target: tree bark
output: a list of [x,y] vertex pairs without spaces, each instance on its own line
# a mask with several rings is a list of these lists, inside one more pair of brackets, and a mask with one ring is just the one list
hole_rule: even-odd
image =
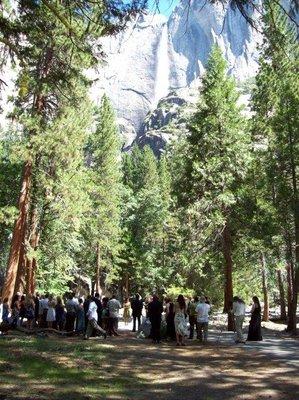
[[290,153],[290,157],[291,175],[293,196],[292,197],[292,204],[294,213],[295,243],[295,256],[294,275],[292,297],[290,305],[288,325],[287,330],[291,331],[295,336],[297,332],[297,306],[298,302],[299,280],[299,203],[297,185],[297,171],[296,173],[297,161],[298,161],[295,156],[295,150],[297,130],[294,131],[290,125],[290,121],[288,120],[289,143]]
[[264,307],[263,312],[263,321],[269,321],[269,297],[268,293],[267,276],[266,265],[265,256],[263,252],[262,252],[260,257],[261,263],[262,284],[263,290]]
[[95,291],[101,295],[102,293],[102,291],[100,282],[101,268],[101,258],[100,245],[98,242],[97,249],[97,259],[96,266],[95,283]]
[[223,254],[225,262],[225,279],[224,302],[224,312],[228,314],[228,324],[227,328],[230,332],[234,330],[234,325],[233,316],[231,312],[233,299],[233,291],[232,272],[233,268],[232,253],[232,245],[231,232],[227,222],[222,233],[222,244]]
[[277,271],[277,277],[279,290],[280,296],[280,316],[281,320],[285,320],[287,319],[286,310],[285,294],[282,275],[280,268]]
[[[26,289],[26,268],[25,249],[25,245],[23,241],[21,248],[18,266],[16,281],[14,292],[15,295],[18,291],[20,293],[24,293]],[[25,238],[24,236],[24,240],[25,242]]]
[[[37,261],[35,256],[31,257],[26,256],[26,290],[27,294],[34,294],[35,289],[36,285],[36,277]],[[40,232],[38,230],[38,212],[36,206],[34,206],[31,217],[30,226],[29,230],[28,241],[30,248],[35,251],[38,246],[40,236]]]
[[288,295],[288,306],[287,325],[287,329],[286,327],[287,332],[292,332],[296,319],[296,314],[293,309],[294,304],[293,300],[294,294],[294,287],[295,275],[294,271],[293,252],[291,240],[291,239],[288,235],[287,240],[287,248],[286,253],[287,267],[286,265],[287,273]]
[[2,297],[11,300],[15,290],[18,268],[23,244],[24,244],[26,225],[27,218],[29,205],[29,193],[31,184],[32,174],[32,165],[31,161],[28,161],[24,164],[23,171],[21,189],[18,208],[19,208],[19,213],[14,227],[10,251],[7,268],[6,277],[2,293]]
[[127,272],[125,275],[125,297],[128,298],[129,298],[129,275]]
[[[287,276],[287,298],[288,316],[287,315],[288,322],[290,315],[289,314],[291,307],[292,298],[293,294],[293,281],[292,264],[289,262],[288,261],[286,266]],[[287,329],[288,331],[288,328]]]

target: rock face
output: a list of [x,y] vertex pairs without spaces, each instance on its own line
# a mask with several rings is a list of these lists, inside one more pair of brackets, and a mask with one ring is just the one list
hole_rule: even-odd
[[[202,74],[212,46],[215,42],[222,50],[224,55],[228,62],[230,72],[239,80],[244,80],[254,75],[257,70],[257,56],[258,58],[257,45],[261,39],[261,35],[249,25],[239,11],[233,9],[229,6],[224,6],[218,3],[212,4],[204,0],[192,0],[190,3],[190,9],[188,13],[186,6],[187,1],[181,1],[172,14],[168,22],[169,30],[171,33],[171,45],[173,53],[173,61],[175,74],[172,74],[171,87],[180,87],[188,85],[197,77]],[[258,20],[258,13],[248,8],[248,13],[254,20]]]
[[[160,15],[141,15],[129,23],[126,30],[111,38],[106,38],[102,41],[103,49],[107,56],[104,65],[100,65],[97,71],[89,71],[89,77],[95,80],[91,92],[92,99],[98,104],[104,91],[111,100],[118,116],[122,121],[122,126],[127,122],[128,127],[132,127],[138,132],[147,113],[157,105],[159,99],[167,95],[169,90],[168,79],[168,63],[167,50],[168,44],[167,21],[165,17]],[[126,135],[125,140],[127,146],[134,139],[132,135]]]
[[152,148],[155,154],[159,156],[167,144],[168,144],[186,131],[186,126],[190,116],[194,112],[196,103],[198,99],[198,88],[199,82],[197,81],[192,87],[184,88],[171,91],[167,96],[160,100],[155,110],[148,113],[140,129],[136,142],[142,147],[148,145]]
[[[155,110],[149,112],[145,118],[135,142],[142,147],[149,145],[158,158],[164,150],[167,144],[177,140],[179,136],[187,134],[187,126],[196,109],[196,105],[199,99],[199,91],[201,84],[201,80],[197,79],[188,87],[171,91],[167,96],[160,100]],[[250,100],[250,96],[248,90],[249,83],[244,84],[240,83],[238,88],[239,94],[238,104],[242,107],[242,112],[245,117],[251,117],[252,113],[249,106]]]
[[[101,65],[97,71],[90,72],[90,76],[95,80],[91,93],[93,99],[98,103],[104,90],[111,100],[122,125],[121,131],[124,136],[125,145],[128,146],[135,135],[139,136],[145,134],[146,126],[145,118],[147,113],[155,109],[159,101],[172,91],[192,85],[195,79],[202,75],[211,47],[215,42],[221,47],[228,62],[230,73],[241,81],[254,76],[257,70],[257,44],[261,41],[260,33],[249,26],[242,15],[237,11],[228,6],[224,7],[218,4],[212,4],[204,0],[181,0],[168,20],[162,15],[138,15],[135,20],[130,22],[125,30],[112,38],[108,38],[103,41],[103,49],[106,54],[106,65]],[[188,13],[187,7],[190,2],[190,8]],[[249,10],[255,18],[253,11]]]
[[[211,47],[215,42],[220,46],[229,66],[229,72],[235,76],[238,81],[245,81],[256,74],[258,53],[257,48],[261,40],[261,34],[249,25],[239,11],[232,9],[228,1],[226,6],[214,4],[206,0],[181,0],[168,19],[161,15],[139,15],[127,25],[126,29],[115,36],[102,39],[101,44],[106,57],[104,62],[99,63],[98,68],[87,72],[88,77],[94,81],[89,95],[98,105],[104,92],[108,95],[115,109],[123,139],[123,149],[129,148],[134,140],[141,142],[152,141],[154,133],[154,123],[159,123],[158,134],[162,142],[166,137],[162,127],[174,119],[180,102],[187,102],[189,88],[195,87],[204,70]],[[10,78],[8,87],[0,100],[0,106],[4,109],[0,119],[0,126],[5,124],[5,117],[7,113],[7,95],[12,93],[14,88]],[[256,0],[257,10],[247,10],[253,19],[258,19],[262,0]],[[290,0],[283,0],[286,9]],[[294,10],[293,14],[297,19],[298,15]]]

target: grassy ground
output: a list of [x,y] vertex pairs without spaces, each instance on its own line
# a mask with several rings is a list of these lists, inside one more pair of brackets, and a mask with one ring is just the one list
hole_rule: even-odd
[[65,399],[81,399],[116,398],[130,398],[129,394],[133,388],[138,389],[142,384],[142,380],[136,381],[134,377],[117,370],[108,361],[113,356],[114,346],[99,340],[91,340],[87,342],[77,339],[45,338],[35,338],[24,336],[0,341],[0,399]]
[[[149,341],[135,339],[129,335],[111,339],[94,339],[87,341],[77,338],[60,338],[55,337],[41,338],[17,334],[6,338],[0,338],[0,400],[15,400],[19,399],[34,400],[85,400],[89,399],[154,400],[158,399],[169,400],[223,400],[227,399],[246,400],[266,399],[277,400],[294,400],[299,389],[298,366],[283,361],[273,351],[265,354],[257,349],[225,343],[213,342],[204,347],[194,341],[184,348],[177,348],[171,344],[151,345]],[[298,346],[298,342],[294,342],[294,346]],[[289,351],[295,351],[292,346]]]

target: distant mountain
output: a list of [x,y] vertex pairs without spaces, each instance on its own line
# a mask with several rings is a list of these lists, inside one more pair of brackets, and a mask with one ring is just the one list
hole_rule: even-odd
[[[90,95],[98,105],[104,92],[109,96],[115,109],[124,142],[124,148],[128,148],[135,140],[140,143],[150,142],[157,147],[153,142],[154,130],[151,124],[155,119],[161,120],[161,99],[168,97],[165,103],[172,104],[171,109],[178,108],[174,100],[188,102],[189,88],[196,88],[203,73],[211,47],[215,42],[220,46],[228,63],[230,73],[234,75],[239,82],[245,82],[257,73],[258,45],[262,40],[260,31],[252,28],[238,10],[234,10],[228,5],[212,4],[206,0],[181,0],[168,19],[162,15],[141,14],[127,24],[127,28],[114,36],[102,38],[100,42],[106,55],[105,60],[100,62],[97,68],[86,72],[93,82]],[[0,116],[0,126],[5,125],[5,118],[10,106],[7,105],[8,96],[14,93],[13,81],[17,73],[8,64],[0,77],[9,85],[1,93],[0,106],[4,109]],[[255,10],[248,10],[249,15],[259,24],[261,0],[257,0]],[[290,0],[282,0],[283,5],[287,8]],[[157,135],[164,135],[159,127]],[[298,20],[298,16],[294,10],[293,14]],[[163,120],[165,124],[170,113],[167,118]]]
[[[191,0],[188,13],[187,8],[188,0],[181,0],[168,19],[160,15],[140,15],[128,24],[126,30],[111,38],[106,38],[102,41],[104,50],[107,56],[104,66],[100,65],[97,71],[89,71],[89,76],[95,80],[91,93],[93,99],[98,103],[104,90],[113,103],[121,123],[121,130],[124,136],[125,146],[129,146],[134,138],[144,134],[144,120],[147,114],[155,109],[160,99],[168,95],[171,91],[190,86],[203,72],[212,45],[216,43],[221,47],[228,62],[230,72],[241,82],[256,74],[258,54],[257,47],[261,40],[261,34],[250,26],[239,12],[228,6],[224,7],[218,4],[211,4],[205,0]],[[260,14],[249,10],[253,19],[258,19]]]

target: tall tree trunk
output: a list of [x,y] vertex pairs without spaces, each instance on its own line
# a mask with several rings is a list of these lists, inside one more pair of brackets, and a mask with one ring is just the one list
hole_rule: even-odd
[[296,147],[297,130],[292,129],[291,123],[289,119],[288,120],[289,146],[290,150],[290,163],[291,169],[292,189],[293,193],[292,200],[292,204],[294,213],[295,243],[295,262],[293,287],[291,305],[289,312],[289,318],[288,325],[287,329],[296,335],[297,327],[297,306],[298,302],[299,280],[299,203],[297,185],[297,167],[298,161],[296,157]]
[[233,299],[233,291],[232,272],[233,268],[232,253],[232,242],[230,229],[227,222],[222,233],[222,244],[223,254],[225,262],[225,279],[224,302],[224,312],[228,314],[228,325],[227,329],[230,331],[234,331],[234,325],[233,316],[231,312]]
[[286,240],[286,248],[287,272],[288,294],[288,306],[287,325],[287,329],[285,329],[289,332],[293,331],[294,324],[296,324],[296,313],[293,308],[295,303],[293,301],[294,295],[295,275],[293,257],[293,251],[292,246],[291,239],[289,235],[287,235]]
[[[25,244],[23,241],[21,248],[21,249],[18,266],[16,281],[14,292],[15,295],[18,291],[20,293],[24,293],[26,289],[26,268],[25,249]],[[24,239],[25,241],[25,236]]]
[[[36,277],[37,261],[35,256],[30,257],[26,256],[26,293],[34,294],[36,283],[35,281]],[[29,230],[28,242],[31,250],[36,250],[38,246],[40,236],[40,232],[38,232],[38,212],[36,206],[34,206],[31,217],[30,225]]]
[[288,328],[295,336],[297,333],[297,307],[298,303],[299,281],[299,203],[296,197],[295,212],[295,262],[293,287],[291,303],[291,306],[289,314],[290,318],[288,324]]
[[281,270],[279,268],[277,271],[277,277],[279,290],[280,296],[280,316],[281,320],[285,320],[287,319],[286,310],[285,294],[282,276]]
[[291,262],[287,262],[286,268],[287,274],[287,297],[288,311],[287,320],[288,322],[287,331],[289,331],[289,322],[291,317],[291,313],[290,312],[292,307],[293,287],[293,267]]
[[126,271],[125,278],[125,297],[128,298],[129,298],[129,275]]
[[267,279],[266,262],[264,253],[262,252],[260,257],[261,263],[262,284],[263,292],[264,307],[263,312],[263,321],[269,321],[269,299],[268,290]]
[[31,161],[28,161],[24,164],[23,171],[21,189],[19,200],[19,214],[15,223],[11,244],[10,251],[7,268],[6,277],[2,293],[2,297],[5,298],[7,297],[10,301],[13,295],[15,290],[16,280],[20,258],[22,250],[22,246],[24,245],[25,234],[27,217],[29,205],[29,193],[31,184],[32,174],[32,165]]
[[100,281],[101,269],[101,252],[100,245],[98,242],[97,249],[97,259],[96,266],[95,283],[95,291],[101,295],[102,293],[101,285]]

